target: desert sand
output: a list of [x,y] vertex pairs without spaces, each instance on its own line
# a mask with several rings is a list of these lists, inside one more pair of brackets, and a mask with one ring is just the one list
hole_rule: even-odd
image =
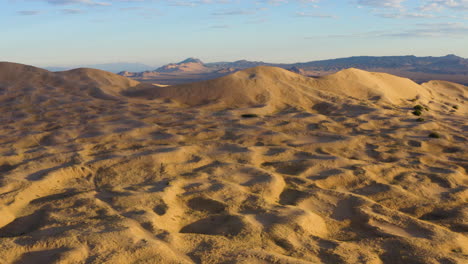
[[[468,87],[444,81],[433,81],[419,85],[410,80],[387,74],[350,69],[319,78],[311,78],[274,67],[258,67],[240,71],[218,79],[174,86],[158,86],[146,84],[99,70],[83,69],[54,73],[30,66],[3,62],[0,68],[0,263],[373,263],[468,263],[468,142],[467,103]],[[420,117],[412,113],[416,105],[422,106]]]

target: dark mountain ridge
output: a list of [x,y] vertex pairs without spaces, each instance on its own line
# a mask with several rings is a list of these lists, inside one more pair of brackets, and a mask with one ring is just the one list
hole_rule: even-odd
[[380,68],[403,69],[411,71],[422,72],[446,74],[468,74],[468,60],[454,55],[449,55],[441,57],[418,57],[410,55],[411,56],[386,56],[382,57],[360,56],[308,62],[304,63],[297,63],[293,65],[307,70],[312,68],[316,70],[331,70],[355,67],[356,68],[369,69]]

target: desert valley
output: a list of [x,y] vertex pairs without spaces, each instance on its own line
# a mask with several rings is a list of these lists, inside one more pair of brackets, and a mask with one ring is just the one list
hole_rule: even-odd
[[278,67],[263,66],[241,69],[196,81],[190,79],[174,85],[152,80],[133,79],[99,70],[85,68],[54,72],[17,63],[0,61],[0,263],[319,263],[468,263],[468,121],[468,87],[454,82],[436,80],[419,82],[389,74],[350,68],[317,77],[310,77]]

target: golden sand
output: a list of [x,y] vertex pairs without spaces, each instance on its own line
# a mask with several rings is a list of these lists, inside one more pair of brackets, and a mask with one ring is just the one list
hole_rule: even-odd
[[[468,183],[467,86],[441,81],[433,81],[420,85],[405,78],[353,69],[314,79],[273,67],[259,67],[245,70],[214,80],[167,87],[144,84],[103,71],[83,69],[55,73],[19,64],[0,62],[0,263],[376,263],[468,263]],[[414,105],[422,105],[421,116],[412,115]]]

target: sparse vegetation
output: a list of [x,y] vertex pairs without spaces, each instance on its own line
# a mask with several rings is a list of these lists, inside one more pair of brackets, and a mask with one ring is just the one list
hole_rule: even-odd
[[440,135],[439,134],[435,132],[431,132],[429,135],[429,137],[434,138],[440,138]]
[[159,169],[159,175],[162,176],[166,174],[166,167],[164,163],[161,163]]
[[420,122],[424,122],[426,120],[423,118],[417,118],[416,121]]
[[423,106],[419,105],[417,105],[412,108],[417,111],[422,111],[424,109]]
[[256,114],[242,114],[241,117],[244,118],[254,118],[259,116]]
[[418,116],[422,115],[422,111],[425,111],[423,110],[427,111],[430,110],[426,107],[424,107],[418,104],[419,105],[416,105],[412,108],[415,110],[411,113],[413,114],[417,116]]
[[459,109],[459,106],[458,105],[454,105],[451,107],[457,110]]

